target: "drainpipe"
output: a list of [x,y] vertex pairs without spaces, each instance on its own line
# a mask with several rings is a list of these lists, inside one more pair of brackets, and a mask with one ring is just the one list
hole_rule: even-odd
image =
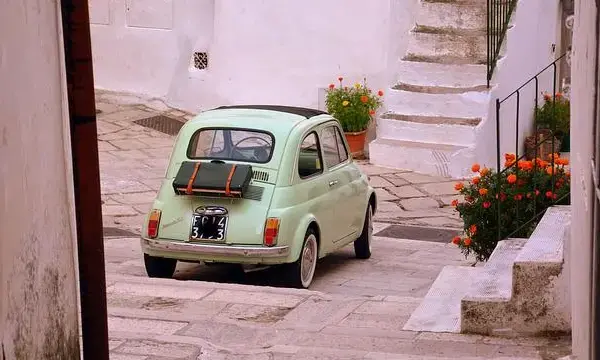
[[88,360],[109,360],[106,296],[106,287],[101,206],[99,162],[98,154],[95,99],[88,4],[88,0],[61,0],[61,6],[67,89],[73,170],[73,178],[80,288],[82,337],[83,359]]

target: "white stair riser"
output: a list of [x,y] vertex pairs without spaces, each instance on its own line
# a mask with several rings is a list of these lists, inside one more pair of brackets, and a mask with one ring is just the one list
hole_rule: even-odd
[[451,65],[422,62],[404,61],[400,60],[398,63],[398,81],[402,83],[423,86],[440,86],[445,87],[468,88],[486,84],[486,69],[485,65]]
[[455,94],[433,94],[421,93],[399,90],[388,91],[385,99],[388,110],[395,113],[411,115],[436,116],[473,118],[474,117],[485,117],[488,107],[489,97],[489,93],[485,92],[470,92]]
[[440,3],[422,2],[418,12],[417,21],[418,25],[433,27],[446,27],[466,29],[485,29],[486,25],[486,8],[485,3],[475,5],[471,4]]
[[377,130],[377,136],[381,138],[410,141],[450,144],[455,145],[471,146],[475,144],[475,140],[476,132],[475,127],[457,125],[435,124],[427,124],[388,119],[378,119]]
[[411,32],[409,41],[407,53],[411,55],[430,57],[441,57],[445,56],[471,58],[474,59],[485,58],[487,45],[485,36],[464,36],[441,34],[437,34],[417,32]]
[[432,149],[416,147],[395,146],[381,143],[376,141],[369,144],[369,155],[371,164],[387,167],[401,169],[409,169],[419,173],[443,176],[449,176],[455,178],[462,178],[473,175],[470,172],[470,167],[474,161],[475,157],[474,150],[469,148],[458,151],[443,151],[435,149],[435,144],[432,144]]

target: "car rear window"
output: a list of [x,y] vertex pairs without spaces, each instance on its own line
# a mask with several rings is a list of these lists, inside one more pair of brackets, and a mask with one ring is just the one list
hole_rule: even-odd
[[238,161],[260,163],[267,163],[271,158],[273,149],[274,141],[272,134],[263,131],[247,129],[215,128],[198,130],[192,137],[188,149],[188,158],[193,159],[213,159]]

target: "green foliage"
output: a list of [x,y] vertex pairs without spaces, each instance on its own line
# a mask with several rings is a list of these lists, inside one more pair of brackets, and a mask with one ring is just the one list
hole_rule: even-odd
[[359,132],[367,129],[372,117],[381,105],[381,98],[384,93],[380,90],[376,95],[366,86],[366,81],[362,84],[356,84],[352,87],[344,87],[342,83],[343,79],[340,76],[338,88],[333,84],[330,85],[327,93],[326,102],[327,111],[341,123],[344,132]]
[[564,97],[561,93],[557,93],[553,99],[552,94],[544,93],[544,103],[541,107],[537,106],[536,109],[536,119],[537,125],[541,128],[545,128],[553,130],[555,134],[561,137],[569,133],[570,121],[570,101]]
[[[559,158],[555,153],[553,168],[552,162],[539,159],[532,161],[522,160],[515,164],[515,155],[506,153],[506,168],[500,175],[500,180],[498,184],[498,175],[494,170],[482,169],[476,164],[472,167],[476,175],[469,183],[457,183],[455,188],[462,195],[464,201],[454,200],[453,203],[464,222],[464,235],[455,237],[452,242],[459,246],[466,257],[473,254],[478,261],[487,261],[497,245],[499,227],[501,237],[529,237],[535,228],[541,217],[537,215],[556,203],[564,204],[569,202],[570,182],[570,173],[564,169],[569,160]],[[500,219],[498,219],[498,204],[500,208]],[[534,220],[527,224],[530,219]]]

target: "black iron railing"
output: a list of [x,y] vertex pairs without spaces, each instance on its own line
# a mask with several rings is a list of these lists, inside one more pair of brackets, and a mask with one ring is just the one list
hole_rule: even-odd
[[[496,99],[496,113],[497,175],[495,192],[500,195],[503,182],[508,172],[516,175],[518,185],[519,177],[522,172],[519,163],[532,158],[533,169],[534,173],[542,166],[538,160],[540,146],[550,143],[550,157],[548,161],[550,168],[555,169],[555,159],[554,154],[559,152],[556,136],[556,121],[550,122],[550,128],[546,128],[550,135],[544,139],[538,141],[538,131],[543,130],[537,120],[539,101],[539,97],[542,93],[540,87],[540,78],[547,80],[544,76],[549,76],[548,72],[552,71],[552,82],[551,87],[552,94],[547,93],[548,98],[544,100],[552,103],[551,112],[556,111],[557,96],[562,96],[558,91],[558,64],[565,59],[566,54],[563,54],[503,99]],[[511,214],[516,210],[516,217],[507,217],[508,209],[503,209],[502,201],[497,200],[497,237],[498,241],[513,237],[528,237],[535,226],[545,212],[548,206],[548,200],[543,198],[545,194],[534,194],[531,198],[526,197],[523,202],[516,202],[516,209],[509,209]],[[515,132],[515,142],[514,159],[502,169],[501,136],[501,106],[510,101],[514,102],[516,109],[514,120]],[[521,142],[525,143],[525,138],[519,136],[522,129],[519,124],[522,113],[522,94],[527,93],[527,89],[531,90],[530,86],[534,87],[535,98],[530,104],[534,119],[533,134],[534,132],[533,157],[531,151],[526,148],[523,155],[519,154]],[[568,204],[570,199],[570,191],[557,198],[552,198],[551,205],[562,204]],[[556,170],[551,170],[550,192],[555,195],[557,174]],[[536,184],[537,178],[532,176],[534,190],[541,184]],[[528,217],[523,219],[523,214]]]
[[510,18],[518,0],[487,0],[487,86],[489,87],[491,79],[497,63],[501,47],[506,35]]

